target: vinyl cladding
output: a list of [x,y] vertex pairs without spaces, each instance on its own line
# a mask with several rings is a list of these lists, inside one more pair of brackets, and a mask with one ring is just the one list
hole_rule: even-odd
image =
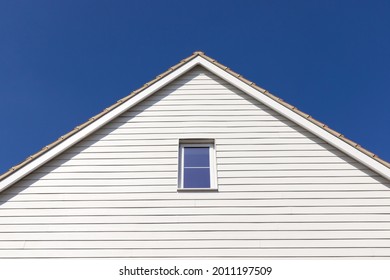
[[[266,107],[199,66],[134,107],[0,194],[0,258],[22,258],[147,257],[247,257],[270,258],[274,257],[315,258],[345,257],[349,258],[390,257],[390,183],[385,179],[292,122]],[[200,138],[215,139],[218,192],[177,192],[179,139],[196,139]]]

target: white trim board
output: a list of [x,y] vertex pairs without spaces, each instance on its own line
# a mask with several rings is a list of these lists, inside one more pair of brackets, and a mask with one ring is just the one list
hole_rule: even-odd
[[370,157],[337,137],[296,113],[237,78],[204,58],[200,56],[196,57],[174,70],[166,76],[156,82],[125,102],[70,137],[24,166],[7,177],[0,182],[0,192],[7,188],[16,182],[80,141],[137,104],[168,84],[175,79],[184,74],[196,66],[200,65],[212,73],[218,76],[252,97],[292,121],[296,123],[358,161],[390,180],[390,169]]

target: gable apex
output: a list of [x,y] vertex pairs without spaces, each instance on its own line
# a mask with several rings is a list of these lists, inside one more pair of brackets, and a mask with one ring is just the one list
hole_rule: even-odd
[[390,180],[390,164],[346,138],[341,134],[329,128],[324,124],[318,121],[260,87],[213,59],[207,56],[201,51],[197,51],[144,85],[118,101],[95,116],[91,118],[54,142],[46,146],[40,151],[29,157],[21,163],[0,176],[0,191],[5,189],[72,146],[109,122],[121,114],[147,98],[174,80],[183,75],[195,67],[200,66],[214,74],[270,108],[301,126],[370,168]]

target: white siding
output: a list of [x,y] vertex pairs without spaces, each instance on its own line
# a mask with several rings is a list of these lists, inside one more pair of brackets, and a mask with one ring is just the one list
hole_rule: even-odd
[[[8,189],[0,194],[0,257],[20,258],[61,257],[293,257],[347,257],[351,258],[390,257],[390,182],[290,121],[272,111],[215,76],[197,68],[169,85]],[[177,192],[178,139],[201,138],[215,139],[219,192]]]

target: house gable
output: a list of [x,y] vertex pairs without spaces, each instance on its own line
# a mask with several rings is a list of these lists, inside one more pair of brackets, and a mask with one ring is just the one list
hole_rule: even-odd
[[[380,256],[387,256],[386,249],[373,253],[370,248],[360,248],[361,244],[383,246],[375,238],[387,235],[388,219],[390,197],[388,181],[358,162],[276,112],[270,109],[201,67],[196,67],[156,93],[116,118],[15,184],[1,194],[0,224],[2,224],[0,257],[203,257],[257,257]],[[178,146],[179,140],[189,138],[215,138],[219,192],[187,193],[177,192]]]
[[[109,121],[45,163],[1,193],[0,230],[0,257],[17,258],[60,257],[242,257],[390,257],[387,239],[390,222],[390,202],[389,181],[355,159],[210,71],[201,65],[196,65],[146,98]],[[180,139],[214,139],[217,152],[218,192],[183,193],[177,191],[178,149]]]
[[[376,173],[305,129],[261,103],[202,67],[196,66],[188,72],[114,119],[47,163],[16,185],[43,185],[53,186],[53,180],[58,180],[57,184],[64,186],[81,184],[77,179],[88,179],[88,184],[116,185],[138,184],[148,178],[147,173],[151,165],[157,173],[150,177],[156,179],[150,185],[158,184],[166,180],[168,185],[177,185],[178,148],[180,139],[214,139],[217,148],[218,178],[224,182],[225,176],[230,181],[244,181],[251,177],[280,177],[279,183],[283,183],[283,172],[294,177],[310,177],[307,170],[318,169],[318,182],[334,181],[337,177],[350,174],[359,177],[366,177],[367,182],[388,182]],[[236,170],[231,167],[226,167],[226,176],[224,164],[234,164]],[[252,170],[249,164],[263,164]],[[312,164],[324,164],[317,168]],[[100,172],[95,168],[103,166]],[[280,163],[280,167],[271,166]],[[325,164],[330,164],[328,169]]]
[[362,148],[357,144],[348,139],[344,138],[342,134],[336,132],[285,102],[263,89],[210,58],[206,56],[201,52],[195,52],[194,54],[181,62],[131,94],[105,110],[85,123],[77,127],[72,131],[28,158],[20,164],[12,168],[7,172],[0,176],[0,191],[4,190],[12,184],[25,176],[46,162],[67,149],[94,131],[107,123],[111,120],[149,96],[181,75],[197,65],[200,65],[272,109],[292,120],[308,130],[364,164],[388,179],[390,179],[390,164],[382,160],[375,155]]

